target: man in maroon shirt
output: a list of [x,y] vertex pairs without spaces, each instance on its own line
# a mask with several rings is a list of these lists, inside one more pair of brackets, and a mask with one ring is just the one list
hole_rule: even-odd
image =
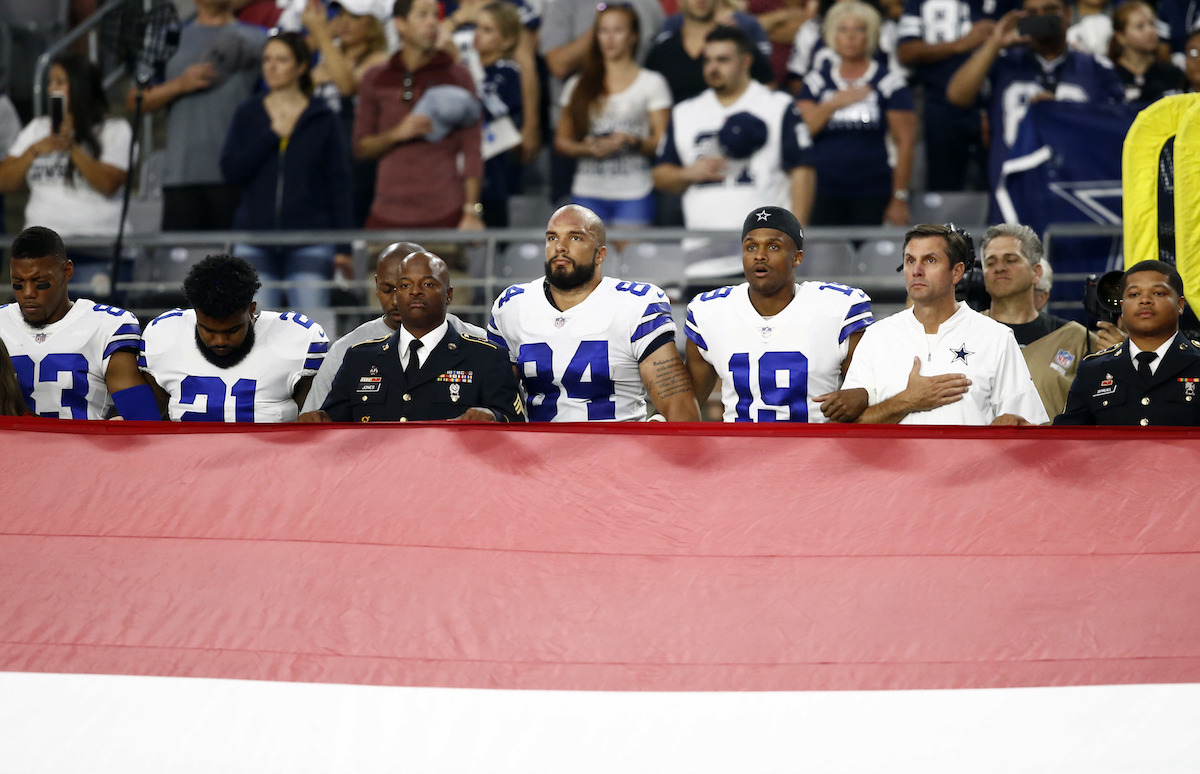
[[444,228],[483,229],[479,199],[482,171],[480,124],[456,129],[434,142],[425,137],[435,126],[428,115],[414,114],[413,109],[425,91],[434,86],[457,86],[475,94],[474,84],[467,69],[455,63],[449,55],[437,49],[438,9],[436,0],[396,0],[392,15],[403,47],[387,63],[366,73],[360,88],[354,128],[354,154],[361,159],[379,159],[375,198],[366,224],[367,228]]

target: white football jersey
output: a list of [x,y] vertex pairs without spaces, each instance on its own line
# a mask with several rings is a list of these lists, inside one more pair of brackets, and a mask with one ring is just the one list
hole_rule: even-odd
[[524,387],[530,421],[638,421],[646,419],[646,396],[638,366],[643,356],[657,348],[650,346],[666,337],[674,347],[675,326],[664,291],[651,284],[604,278],[584,301],[566,311],[557,310],[547,298],[544,278],[507,288],[494,303],[487,331],[490,341],[508,349]]
[[790,208],[792,204],[789,172],[793,167],[811,164],[811,137],[790,96],[772,90],[752,81],[742,96],[730,106],[723,106],[711,89],[673,107],[669,129],[661,144],[657,162],[688,167],[703,157],[721,156],[717,136],[729,115],[744,112],[752,113],[767,125],[767,142],[747,159],[726,159],[726,178],[720,182],[691,184],[683,195],[682,205],[686,227],[696,229],[740,229],[745,213],[764,204]]
[[78,298],[61,320],[43,327],[33,327],[26,324],[17,303],[0,306],[0,335],[9,350],[26,404],[31,412],[40,416],[79,419],[105,419],[113,405],[105,380],[110,357],[119,350],[128,349],[136,356],[141,339],[141,329],[137,319],[130,311]]
[[687,308],[686,334],[720,377],[725,422],[775,421],[820,422],[827,421],[812,397],[839,389],[841,366],[848,353],[850,335],[873,323],[869,296],[859,289],[835,283],[812,281],[797,285],[795,297],[783,311],[767,320],[760,316],[750,301],[748,283],[720,288],[696,296]]
[[298,407],[293,395],[296,385],[302,378],[316,373],[329,348],[329,340],[320,325],[299,313],[262,311],[254,323],[255,341],[251,350],[242,361],[229,368],[221,368],[203,357],[196,339],[196,318],[194,310],[175,309],[160,315],[147,326],[139,366],[170,395],[168,407],[169,418],[174,421],[255,422],[291,422],[298,417]]

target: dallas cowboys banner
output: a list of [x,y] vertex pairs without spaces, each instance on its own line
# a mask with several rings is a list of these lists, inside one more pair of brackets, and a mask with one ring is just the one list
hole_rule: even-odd
[[21,453],[0,485],[0,759],[6,772],[626,771],[1195,771],[1200,757],[1200,494],[1192,484],[1193,431],[1164,429],[637,426],[192,427],[2,419],[0,443]]

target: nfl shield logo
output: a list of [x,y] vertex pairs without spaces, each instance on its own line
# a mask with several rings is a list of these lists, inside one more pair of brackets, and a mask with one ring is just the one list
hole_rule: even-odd
[[34,337],[35,343],[43,343],[46,339],[46,333],[37,333]]
[[773,330],[770,326],[765,326],[760,329],[761,336],[764,340],[770,338],[772,334]]
[[565,317],[561,317],[556,318],[555,323],[556,328],[562,328],[566,322]]

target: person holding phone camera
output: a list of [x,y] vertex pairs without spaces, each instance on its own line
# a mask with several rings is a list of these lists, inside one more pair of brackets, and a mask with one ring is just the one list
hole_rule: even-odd
[[[981,93],[985,95],[991,132],[989,167],[989,183],[993,192],[999,180],[1001,167],[1016,136],[1021,122],[1033,103],[1045,101],[1120,103],[1124,101],[1124,90],[1109,60],[1068,49],[1066,31],[1071,19],[1071,9],[1061,0],[1024,0],[1022,9],[1008,12],[998,21],[989,37],[957,71],[947,85],[947,100],[963,108],[972,106]],[[993,196],[989,218],[993,223],[1003,220]]]
[[[128,121],[109,115],[109,105],[97,67],[80,54],[62,54],[54,59],[49,69],[47,115],[35,119],[25,126],[9,148],[8,155],[0,165],[0,193],[13,193],[28,185],[30,195],[25,211],[25,226],[45,226],[64,236],[116,236],[120,219],[122,188],[125,184],[132,131]],[[70,257],[75,265],[75,283],[93,285],[92,292],[106,295],[108,253],[89,254],[72,250]]]

